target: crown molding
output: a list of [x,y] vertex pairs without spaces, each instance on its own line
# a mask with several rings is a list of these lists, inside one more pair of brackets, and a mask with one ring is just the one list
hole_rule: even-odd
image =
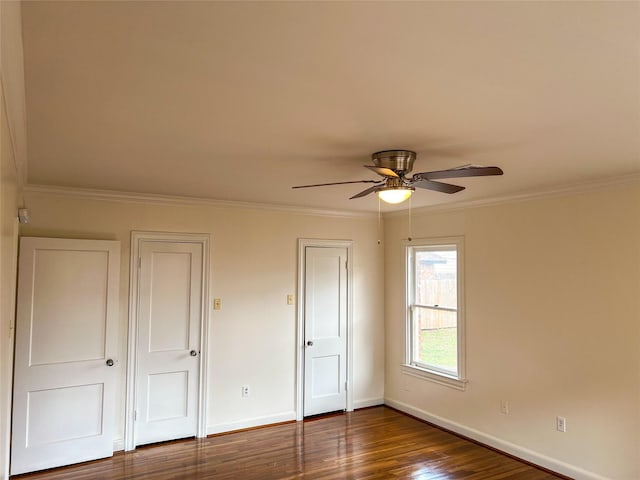
[[[466,201],[422,207],[411,209],[414,216],[463,210],[474,208],[494,206],[506,204],[523,202],[583,193],[605,189],[615,186],[640,182],[640,173],[633,173],[635,174],[606,178],[602,180],[572,184],[542,190],[526,192],[521,194],[508,195],[491,198]],[[407,216],[407,209],[383,213],[384,218],[390,217]]]
[[[343,210],[333,210],[287,205],[219,200],[199,197],[177,196],[139,193],[109,190],[27,184],[23,188],[23,193],[37,193],[113,202],[176,206],[204,206],[218,208],[235,208],[249,210],[260,210],[293,214],[343,218],[375,218],[378,213]],[[542,199],[582,193],[608,188],[614,186],[640,182],[640,173],[610,178],[603,180],[574,184],[533,192],[445,204],[414,208],[412,212],[414,216],[455,211]],[[391,218],[406,215],[407,208],[390,212],[382,213],[383,218]]]
[[203,206],[217,208],[233,208],[249,210],[259,210],[304,215],[344,218],[375,218],[376,214],[369,212],[363,212],[344,210],[337,210],[321,209],[288,205],[220,200],[199,197],[177,196],[139,193],[109,190],[27,184],[23,189],[24,194],[44,194],[111,202],[174,206]]

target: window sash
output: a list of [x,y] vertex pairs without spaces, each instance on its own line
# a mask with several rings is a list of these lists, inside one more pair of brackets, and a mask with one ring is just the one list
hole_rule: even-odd
[[[460,236],[430,240],[425,240],[420,244],[405,244],[407,251],[407,280],[406,284],[407,304],[407,343],[405,368],[415,368],[425,373],[422,378],[429,378],[440,383],[447,384],[454,381],[460,384],[451,385],[457,388],[461,386],[463,390],[466,380],[464,380],[465,364],[464,346],[463,289],[463,251],[463,240]],[[456,251],[456,305],[446,305],[417,303],[418,293],[417,277],[418,265],[417,257],[419,252],[438,252],[441,251]],[[420,309],[456,313],[456,343],[455,348],[456,362],[455,369],[446,368],[421,361],[419,348],[419,327],[416,311]],[[444,382],[437,381],[438,377],[442,378]],[[402,370],[408,374],[408,370]]]
[[430,309],[444,311],[457,312],[459,308],[455,307],[445,307],[441,306],[438,304],[419,304],[415,303],[410,305],[410,309],[416,307]]
[[[457,378],[459,375],[459,364],[460,360],[459,351],[459,332],[458,334],[459,322],[458,313],[457,309],[445,308],[435,308],[427,306],[413,304],[410,309],[411,320],[411,341],[410,364],[423,369],[443,374],[449,376],[453,376]],[[443,365],[421,361],[421,343],[420,333],[421,329],[420,320],[417,314],[422,309],[429,311],[442,311],[451,313],[455,313],[455,327],[442,327],[432,329],[434,330],[441,330],[445,328],[456,328],[455,351],[455,368],[448,368]]]

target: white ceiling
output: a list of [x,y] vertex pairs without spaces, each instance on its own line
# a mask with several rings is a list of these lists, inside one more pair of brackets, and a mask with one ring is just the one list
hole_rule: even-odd
[[292,185],[377,178],[363,167],[374,151],[399,148],[418,151],[414,173],[471,164],[502,166],[505,176],[455,180],[468,189],[453,196],[419,189],[413,197],[413,207],[494,198],[605,180],[640,172],[640,2],[631,2],[213,2],[23,2],[23,29],[26,87],[28,151],[28,181],[32,184],[64,186],[373,212],[379,205],[374,195],[348,201],[368,184],[292,190]]

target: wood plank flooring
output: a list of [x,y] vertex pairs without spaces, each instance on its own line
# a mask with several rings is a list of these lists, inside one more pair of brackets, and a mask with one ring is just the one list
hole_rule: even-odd
[[433,427],[387,407],[376,407],[311,420],[234,433],[197,440],[193,439],[139,448],[132,452],[118,453],[111,458],[63,468],[12,477],[21,480],[118,480],[143,479],[147,480],[202,479],[231,480],[310,479],[327,480],[350,479],[480,480],[484,479],[545,480],[561,478]]

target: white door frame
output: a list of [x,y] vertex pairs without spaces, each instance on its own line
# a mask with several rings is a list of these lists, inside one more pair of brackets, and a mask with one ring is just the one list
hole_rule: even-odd
[[346,344],[347,396],[346,402],[348,411],[353,411],[353,291],[353,277],[352,273],[353,253],[353,241],[349,240],[305,239],[298,239],[298,250],[297,323],[296,376],[296,421],[302,421],[304,416],[304,366],[305,344],[304,332],[305,292],[305,281],[306,247],[327,247],[346,248],[347,252],[347,340]]
[[135,450],[135,416],[137,377],[137,351],[139,276],[138,261],[141,245],[145,241],[195,243],[202,245],[202,300],[200,332],[201,339],[200,343],[199,370],[199,388],[197,418],[197,438],[206,437],[206,427],[208,344],[209,306],[210,300],[209,285],[210,269],[209,254],[210,236],[206,234],[132,231],[131,238],[129,316],[128,347],[128,357],[126,381],[125,425],[124,440],[124,451]]

